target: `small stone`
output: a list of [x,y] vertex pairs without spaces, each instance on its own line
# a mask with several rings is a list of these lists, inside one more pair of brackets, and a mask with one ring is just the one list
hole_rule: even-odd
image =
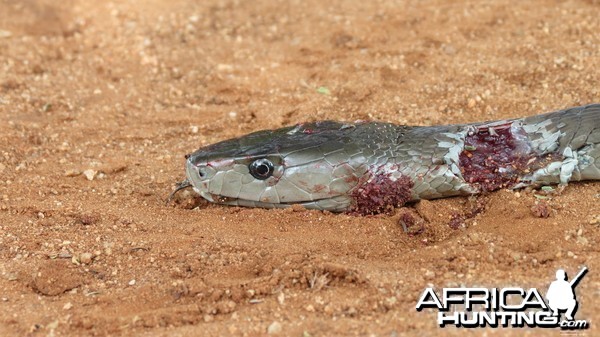
[[88,214],[83,214],[79,217],[78,222],[85,226],[89,226],[94,224],[98,221],[98,217],[96,215]]
[[270,334],[278,334],[282,331],[282,327],[280,323],[276,321],[274,321],[268,326],[267,333]]
[[512,252],[511,255],[514,261],[516,262],[520,260],[521,258],[521,254],[517,252]]
[[470,108],[471,108],[475,107],[476,103],[476,100],[472,98],[468,100],[467,106]]
[[136,280],[135,279],[131,279],[133,280],[130,280],[128,284],[130,285],[128,286],[134,286],[136,284]]
[[217,66],[217,70],[220,71],[232,71],[234,69],[232,65],[226,64],[218,64]]
[[74,305],[70,302],[66,303],[63,307],[63,310],[70,310],[73,306]]
[[285,301],[285,296],[283,292],[280,292],[277,297],[277,300],[280,305],[283,305]]
[[79,261],[84,264],[90,264],[92,261],[92,254],[88,252],[84,252],[86,253],[81,253],[80,256]]
[[549,205],[545,202],[541,202],[531,207],[531,212],[533,216],[540,218],[548,218],[550,215],[551,210]]
[[576,242],[581,245],[588,245],[589,242],[587,238],[582,236],[581,236],[577,237],[577,238]]
[[[46,325],[46,329],[50,330],[54,330],[58,328],[59,322],[58,320],[54,320],[54,321],[49,323]],[[55,334],[51,334],[49,335],[53,335]]]
[[70,170],[66,170],[64,175],[68,177],[72,177],[77,176],[82,173],[81,172],[77,170],[69,169]]
[[311,312],[315,312],[315,309],[313,305],[311,304],[310,304],[306,306],[305,309],[306,311]]
[[214,316],[209,314],[205,314],[203,317],[204,322],[209,323],[207,322],[212,322],[214,320]]
[[88,170],[83,171],[83,175],[85,176],[87,180],[92,181],[96,175],[97,172],[96,171],[92,169],[88,169]]

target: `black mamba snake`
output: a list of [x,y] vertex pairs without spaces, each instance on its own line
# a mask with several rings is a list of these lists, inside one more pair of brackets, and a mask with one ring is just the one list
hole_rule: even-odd
[[410,201],[473,194],[505,188],[516,188],[557,184],[566,185],[569,181],[600,180],[600,104],[593,104],[529,117],[471,124],[436,126],[404,126],[378,122],[345,123],[332,121],[306,123],[274,130],[264,130],[204,147],[186,157],[186,179],[176,191],[190,186],[208,201],[229,205],[270,208],[283,207],[300,204],[306,208],[363,214],[379,213]]

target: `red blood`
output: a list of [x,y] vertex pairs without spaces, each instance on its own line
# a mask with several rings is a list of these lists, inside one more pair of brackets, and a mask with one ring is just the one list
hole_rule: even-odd
[[458,214],[459,213],[453,213],[450,221],[448,225],[449,225],[449,227],[453,229],[457,229],[465,222],[466,218],[466,216]]
[[318,193],[322,191],[326,188],[326,186],[322,184],[316,184],[315,186],[314,184],[313,191],[311,192],[315,193]]
[[424,232],[425,231],[425,227],[422,223],[418,223],[418,222],[412,214],[408,212],[401,214],[399,222],[402,226],[404,231],[409,235],[418,235]]
[[349,212],[354,214],[365,215],[382,213],[391,211],[393,208],[401,206],[412,199],[411,190],[413,186],[413,182],[407,176],[401,176],[396,182],[390,178],[391,173],[381,173],[375,175],[371,180],[356,188],[351,195],[354,200],[354,204],[352,208]]
[[529,160],[536,157],[531,152],[526,141],[517,137],[512,133],[510,124],[492,127],[493,132],[489,132],[489,127],[482,127],[475,133],[466,137],[465,142],[465,148],[459,156],[459,160],[462,173],[465,180],[471,184],[475,184],[484,191],[490,191],[513,185],[518,181],[519,177],[527,168]]
[[457,229],[461,227],[465,222],[465,221],[473,218],[480,213],[485,210],[485,199],[478,198],[476,202],[470,206],[470,210],[461,214],[462,213],[454,212],[452,215],[448,226],[453,229]]

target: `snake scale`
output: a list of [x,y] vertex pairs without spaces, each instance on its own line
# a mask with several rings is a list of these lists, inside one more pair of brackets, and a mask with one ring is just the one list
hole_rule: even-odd
[[376,214],[411,201],[474,194],[505,188],[515,189],[528,186],[565,185],[570,181],[600,180],[600,104],[592,104],[528,117],[480,123],[437,126],[406,126],[380,122],[360,122],[350,123],[331,121],[310,122],[273,130],[265,130],[206,146],[186,156],[186,178],[177,190],[190,186],[204,198],[211,202],[229,205],[270,208],[289,207],[294,204],[300,204],[306,208],[363,214]]

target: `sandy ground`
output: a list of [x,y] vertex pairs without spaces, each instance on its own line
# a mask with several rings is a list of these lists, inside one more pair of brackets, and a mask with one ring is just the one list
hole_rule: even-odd
[[[377,336],[422,335],[560,335],[557,330],[466,330],[437,328],[435,312],[415,312],[416,302],[424,288],[465,285],[539,287],[544,292],[560,266],[573,276],[583,264],[591,270],[576,289],[581,306],[576,317],[592,320],[592,328],[583,333],[592,336],[600,319],[600,183],[572,183],[561,195],[540,199],[535,191],[499,191],[486,196],[423,202],[388,215],[361,217],[318,212],[230,208],[208,205],[183,192],[170,206],[163,201],[184,175],[183,156],[200,146],[253,131],[321,119],[350,120],[362,119],[421,125],[467,122],[524,116],[600,100],[600,1],[576,1],[276,1],[65,1],[1,0],[0,7],[0,335],[7,336],[145,335],[149,336],[262,335],[270,331],[289,336],[373,335]],[[424,230],[406,234],[397,220],[406,212],[421,214]],[[485,209],[474,217],[466,216],[478,205]],[[550,216],[539,218],[540,208]]]

